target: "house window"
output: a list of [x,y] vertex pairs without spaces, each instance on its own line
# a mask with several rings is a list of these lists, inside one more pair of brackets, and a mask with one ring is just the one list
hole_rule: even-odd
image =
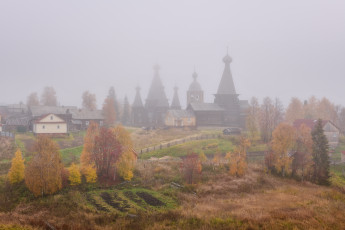
[[45,129],[45,125],[44,126],[43,124],[42,129]]
[[50,116],[50,119],[53,120],[53,116]]
[[57,129],[60,129],[60,126],[58,124]]

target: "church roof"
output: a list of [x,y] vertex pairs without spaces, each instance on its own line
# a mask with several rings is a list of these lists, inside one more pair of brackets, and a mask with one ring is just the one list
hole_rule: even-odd
[[154,78],[153,78],[146,102],[146,106],[152,106],[165,107],[169,107],[168,99],[167,99],[162,82],[159,75],[159,66],[155,66],[155,71]]
[[197,80],[198,75],[197,74],[195,71],[193,74],[193,79],[194,79],[192,83],[191,83],[189,87],[189,91],[202,91],[202,90],[201,86]]
[[194,102],[189,104],[190,108],[194,111],[224,111],[224,109],[218,105],[213,103],[206,103]]
[[178,95],[178,88],[176,87],[174,87],[174,94],[173,99],[171,104],[171,108],[174,109],[181,109],[180,101]]
[[218,89],[217,94],[236,94],[234,83],[232,76],[232,74],[230,68],[230,64],[232,61],[231,57],[227,54],[223,59],[223,61],[225,64],[224,70],[222,76]]
[[143,107],[143,104],[140,93],[140,87],[137,87],[136,90],[136,95],[134,101],[132,105],[132,107],[138,107],[136,108],[140,107]]

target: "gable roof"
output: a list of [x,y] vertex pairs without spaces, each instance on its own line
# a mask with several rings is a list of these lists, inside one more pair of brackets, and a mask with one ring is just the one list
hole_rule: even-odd
[[[298,128],[303,124],[310,128],[312,130],[314,129],[315,125],[316,125],[318,120],[306,119],[298,119],[294,121],[293,126],[296,128]],[[338,129],[339,129],[332,121],[328,120],[322,120],[322,127],[324,127],[327,123],[331,123],[332,125]]]
[[194,111],[224,111],[224,109],[218,105],[213,103],[204,103],[192,102],[194,103],[190,103],[190,105],[188,107]]
[[35,123],[48,123],[46,122],[40,122],[44,119],[50,116],[54,116],[60,119],[61,120],[63,121],[51,122],[47,122],[50,123],[66,123],[66,121],[64,119],[57,115],[52,113],[48,113],[50,114],[46,114],[36,118],[34,122]]
[[61,115],[70,113],[70,111],[74,109],[77,110],[77,107],[75,106],[31,106],[30,109],[31,113],[33,117],[37,117],[48,114],[52,113],[53,114],[57,114]]
[[159,67],[157,66],[155,66],[155,74],[150,87],[147,99],[146,100],[146,106],[149,107],[169,107],[169,105],[167,97],[165,93],[164,87],[160,78],[158,71],[159,71]]
[[17,115],[9,117],[6,120],[6,125],[11,126],[28,126],[31,119],[28,115],[24,115],[20,114],[22,115]]

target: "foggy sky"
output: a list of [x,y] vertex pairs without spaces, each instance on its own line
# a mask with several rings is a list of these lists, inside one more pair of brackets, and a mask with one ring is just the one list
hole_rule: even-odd
[[25,102],[28,95],[32,92],[38,92],[40,96],[44,86],[53,86],[57,92],[58,101],[63,105],[81,105],[81,95],[86,89],[96,94],[99,109],[108,92],[110,86],[114,85],[118,99],[127,95],[132,104],[136,86],[140,86],[144,101],[153,76],[153,67],[157,62],[161,67],[160,74],[170,103],[173,95],[173,86],[178,86],[181,103],[185,106],[186,90],[191,82],[194,65],[199,76],[198,80],[205,91],[206,101],[212,102],[218,86],[224,66],[222,59],[226,53],[226,47],[229,46],[229,54],[233,59],[231,66],[237,92],[240,94],[240,99],[249,99],[254,95],[261,99],[265,96],[279,97],[286,105],[293,95],[305,100],[312,95],[319,97],[326,96],[335,103],[345,105],[345,1],[339,0],[328,1],[322,0],[259,1],[197,0],[94,1],[82,0],[64,1],[30,0],[0,0],[0,103],[12,103]]

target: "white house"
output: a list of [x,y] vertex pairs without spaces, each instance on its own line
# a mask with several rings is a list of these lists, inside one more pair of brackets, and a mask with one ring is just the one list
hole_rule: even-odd
[[67,134],[68,130],[66,121],[56,115],[51,113],[52,114],[45,115],[37,119],[36,120],[33,124],[33,132],[36,134]]

